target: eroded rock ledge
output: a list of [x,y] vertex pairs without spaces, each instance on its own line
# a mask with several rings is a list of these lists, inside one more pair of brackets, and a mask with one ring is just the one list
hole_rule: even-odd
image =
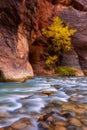
[[[79,59],[78,63],[81,68],[85,71],[87,70],[87,32],[86,28],[87,24],[87,15],[86,8],[87,0],[73,0],[73,4],[72,5],[72,0],[39,0],[41,1],[35,0],[4,0],[0,0],[0,68],[1,74],[3,77],[5,81],[22,81],[28,78],[30,78],[34,76],[32,67],[29,62],[29,50],[30,46],[36,39],[41,37],[41,29],[44,27],[48,26],[50,19],[55,16],[58,15],[62,18],[63,18],[65,22],[70,24],[70,26],[78,30],[77,31],[77,32],[73,38],[72,42]],[[78,5],[80,5],[79,7],[78,9]]]

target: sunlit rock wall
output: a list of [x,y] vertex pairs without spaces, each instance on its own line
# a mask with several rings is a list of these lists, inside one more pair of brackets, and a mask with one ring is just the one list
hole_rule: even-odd
[[[0,0],[0,70],[3,77],[5,81],[22,81],[26,79],[30,78],[34,76],[32,67],[31,66],[29,62],[29,50],[30,46],[36,39],[41,37],[41,32],[42,28],[48,26],[51,21],[52,18],[56,16],[60,16],[64,21],[66,23],[70,24],[70,27],[73,28],[77,29],[77,31],[72,40],[72,43],[74,47],[74,51],[75,51],[78,57],[78,63],[83,70],[86,71],[87,69],[87,28],[86,30],[87,22],[87,10],[86,3],[87,5],[87,0],[36,0],[4,0]],[[63,62],[65,65],[67,64]],[[68,65],[68,60],[67,63]]]

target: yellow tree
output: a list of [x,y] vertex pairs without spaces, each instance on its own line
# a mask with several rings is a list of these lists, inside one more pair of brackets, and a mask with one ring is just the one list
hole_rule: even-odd
[[48,66],[53,67],[55,66],[58,61],[60,54],[61,56],[63,52],[68,51],[71,49],[71,36],[77,31],[73,29],[69,29],[69,26],[67,25],[65,26],[63,22],[59,17],[55,17],[53,20],[52,24],[46,28],[42,29],[42,33],[46,38],[50,39],[49,48],[50,56],[47,58],[46,63]]

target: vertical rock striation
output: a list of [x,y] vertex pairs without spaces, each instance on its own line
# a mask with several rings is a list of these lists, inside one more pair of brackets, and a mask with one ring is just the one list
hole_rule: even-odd
[[[36,37],[40,35],[40,31],[39,31],[42,26],[45,26],[47,20],[50,15],[50,8],[49,3],[48,3],[44,0],[39,1],[37,0],[7,0],[0,0],[0,68],[1,74],[5,81],[22,81],[28,78],[30,78],[34,76],[33,71],[31,66],[29,62],[29,46],[33,43],[36,38]],[[48,12],[46,13],[45,20],[44,17],[45,13],[47,8]],[[39,27],[38,25],[39,23]]]
[[69,23],[71,27],[77,29],[77,32],[73,38],[72,42],[79,59],[79,63],[81,67],[84,71],[87,70],[87,28],[86,30],[87,22],[87,8],[86,6],[87,0],[36,0],[4,0],[0,0],[0,71],[2,76],[5,81],[23,81],[34,76],[32,67],[29,62],[29,50],[30,46],[35,40],[41,36],[41,29],[49,25],[49,22],[54,16],[59,15],[63,20],[64,18],[65,23]]
[[33,76],[33,71],[31,66],[28,61],[29,46],[28,43],[29,43],[28,38],[28,31],[26,31],[24,23],[26,21],[23,21],[22,16],[24,12],[25,11],[21,12],[20,7],[21,4],[21,7],[24,11],[24,3],[16,0],[7,0],[9,1],[4,0],[0,0],[0,67],[1,73],[4,79],[4,80],[9,81],[21,81],[25,80],[25,79]]
[[[71,28],[73,28],[77,30],[77,31],[73,37],[72,39],[72,43],[74,48],[74,50],[77,54],[78,58],[78,62],[80,66],[81,69],[86,73],[87,73],[87,12],[86,8],[87,10],[86,4],[87,6],[87,0],[73,0],[73,3],[72,1],[71,6],[62,6],[61,4],[61,9],[59,4],[56,8],[56,12],[64,21],[64,22],[69,24]],[[73,59],[72,65],[74,66],[74,61]],[[69,56],[68,54],[67,57]],[[68,62],[67,63],[68,65]]]

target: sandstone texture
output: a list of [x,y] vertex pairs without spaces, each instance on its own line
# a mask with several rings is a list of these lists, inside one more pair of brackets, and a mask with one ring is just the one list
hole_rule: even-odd
[[[56,11],[59,16],[64,20],[64,22],[69,24],[71,28],[75,28],[77,31],[73,37],[72,39],[72,43],[74,48],[73,47],[73,52],[72,52],[70,56],[69,53],[63,54],[69,59],[65,61],[65,65],[66,65],[71,62],[72,62],[70,66],[75,66],[76,64],[80,64],[78,65],[77,66],[78,69],[80,67],[85,73],[86,75],[87,71],[87,27],[86,29],[87,23],[87,0],[73,0],[73,1],[70,6],[66,6],[58,5],[56,8],[57,11],[58,9],[58,12]],[[74,57],[71,58],[71,61],[69,57],[71,57],[72,53]],[[77,61],[75,60],[76,58],[77,60]],[[74,52],[76,53],[73,53]],[[64,61],[63,62],[64,64]]]
[[[72,42],[75,53],[75,57],[73,57],[73,61],[71,66],[73,66],[74,62],[76,59],[76,57],[78,57],[76,63],[78,65],[77,69],[78,68],[82,69],[86,74],[87,72],[87,22],[87,0],[39,0],[41,1],[35,0],[7,0],[9,1],[4,0],[0,0],[0,72],[2,76],[4,81],[23,81],[34,76],[33,70],[31,65],[29,61],[32,57],[33,56],[29,57],[30,47],[33,43],[34,44],[37,39],[42,40],[41,37],[41,31],[44,27],[48,26],[54,16],[60,16],[64,21],[64,22],[69,24],[71,28],[73,28],[78,29],[76,33],[73,37]],[[64,65],[68,64],[69,60],[67,60],[62,64]],[[66,54],[68,58],[68,56],[70,54]]]
[[[37,0],[7,0],[9,1],[4,0],[2,1],[0,0],[0,70],[1,74],[4,79],[4,81],[22,81],[28,78],[30,78],[34,76],[32,67],[31,66],[29,62],[29,47],[35,40],[37,36],[37,33],[39,37],[39,31],[38,31],[41,26],[42,29],[42,25],[48,24],[47,23],[45,19],[43,21],[43,13],[45,13],[47,6],[48,8],[48,10],[50,10],[49,3],[46,6],[46,0],[44,3],[44,0],[39,1]],[[50,18],[50,11],[48,13],[45,18],[47,19],[49,15]],[[45,6],[45,11],[44,9]],[[38,26],[39,23],[39,28]],[[42,24],[41,22],[42,20]]]

